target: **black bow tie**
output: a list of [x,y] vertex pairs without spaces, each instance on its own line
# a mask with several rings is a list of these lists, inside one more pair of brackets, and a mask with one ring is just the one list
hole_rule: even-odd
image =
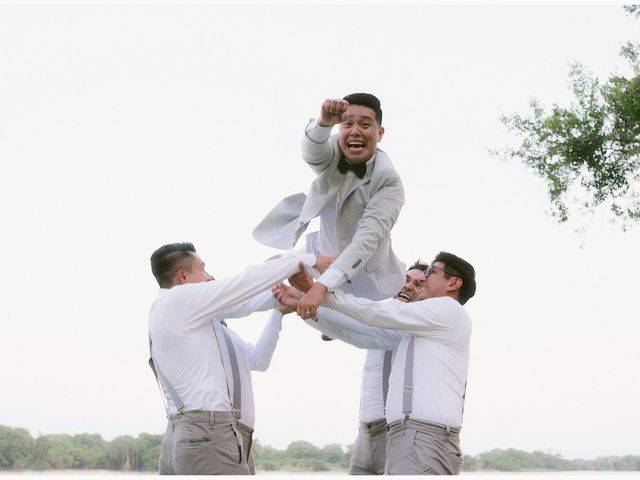
[[365,175],[367,167],[366,168],[366,163],[353,164],[349,162],[342,156],[338,164],[338,169],[340,173],[345,174],[349,170],[353,171],[358,178],[362,179]]

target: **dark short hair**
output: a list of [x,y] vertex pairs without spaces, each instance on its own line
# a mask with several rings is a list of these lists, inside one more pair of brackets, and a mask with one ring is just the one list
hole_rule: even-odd
[[170,288],[173,284],[173,278],[178,270],[183,269],[191,272],[191,262],[186,260],[192,259],[193,255],[196,251],[194,245],[189,242],[183,242],[179,243],[173,243],[164,245],[153,252],[150,259],[152,272],[161,288]]
[[422,270],[420,271],[425,272],[429,266],[427,263],[422,262],[422,260],[418,259],[409,267],[408,267],[407,271],[409,271],[415,269]]
[[382,124],[382,113],[380,101],[377,97],[371,94],[367,93],[352,93],[342,98],[350,104],[364,106],[372,109],[375,113],[375,118],[379,126]]
[[[434,258],[433,262],[442,262],[449,271],[460,277],[463,281],[462,287],[460,289],[458,299],[460,303],[464,305],[468,300],[473,297],[476,291],[475,270],[473,266],[463,259],[453,254],[446,252],[441,252]],[[451,277],[446,272],[445,274],[446,278]]]

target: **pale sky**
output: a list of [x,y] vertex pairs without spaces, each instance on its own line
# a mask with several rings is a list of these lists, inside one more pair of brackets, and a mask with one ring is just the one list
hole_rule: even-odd
[[[357,4],[350,6],[114,6],[0,6],[0,246],[4,254],[0,279],[0,424],[28,428],[33,434],[98,432],[108,440],[120,434],[162,433],[166,423],[160,393],[147,363],[147,312],[158,290],[149,268],[149,254],[165,242],[192,241],[216,278],[227,277],[278,252],[255,243],[250,231],[282,196],[306,190],[314,176],[300,157],[300,140],[308,118],[317,116],[322,100],[358,91],[372,92],[381,98],[386,132],[380,147],[388,153],[404,181],[407,201],[392,235],[395,251],[407,264],[446,249],[469,260],[477,269],[478,291],[467,305],[473,321],[470,370],[461,442],[464,452],[473,455],[495,448],[542,450],[571,458],[639,454],[640,412],[640,320],[637,307],[640,226],[624,233],[608,224],[606,211],[595,216],[585,234],[574,233],[577,224],[559,225],[550,216],[544,183],[517,161],[503,162],[486,151],[516,143],[497,118],[503,113],[524,113],[532,96],[548,106],[569,101],[568,64],[578,60],[603,79],[612,71],[626,72],[617,50],[623,41],[638,39],[640,23],[617,6],[399,6]],[[360,381],[364,352],[337,342],[325,343],[293,314],[288,316],[269,372],[254,374],[257,419],[254,439],[281,449],[299,438],[319,445],[352,443],[356,437]],[[229,323],[249,341],[256,341],[268,314],[258,314]]]

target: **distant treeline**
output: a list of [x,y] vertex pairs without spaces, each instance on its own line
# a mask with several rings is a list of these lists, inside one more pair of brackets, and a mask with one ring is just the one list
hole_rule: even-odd
[[[84,434],[72,435],[64,434],[42,435],[34,439],[26,429],[0,426],[0,470],[34,470],[67,469],[156,471],[163,435],[140,434],[135,438],[127,435],[117,437],[107,442],[98,434]],[[496,449],[476,456],[465,455],[464,460],[464,471],[490,470],[509,471],[536,470],[589,471],[640,471],[640,455],[617,457],[603,457],[592,460],[569,460],[557,455],[537,451],[532,453],[513,449],[503,450]],[[298,471],[318,471],[347,470],[352,446],[347,446],[346,451],[338,444],[331,444],[320,448],[306,441],[294,441],[284,451],[255,442],[253,447],[254,461],[258,470]]]

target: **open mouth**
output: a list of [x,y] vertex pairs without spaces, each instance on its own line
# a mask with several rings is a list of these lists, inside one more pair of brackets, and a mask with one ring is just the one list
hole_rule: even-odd
[[364,142],[356,141],[351,141],[347,142],[347,147],[351,150],[359,150],[364,149],[365,145],[365,143]]
[[397,296],[398,299],[406,303],[411,302],[411,297],[405,293],[404,292],[400,292]]

